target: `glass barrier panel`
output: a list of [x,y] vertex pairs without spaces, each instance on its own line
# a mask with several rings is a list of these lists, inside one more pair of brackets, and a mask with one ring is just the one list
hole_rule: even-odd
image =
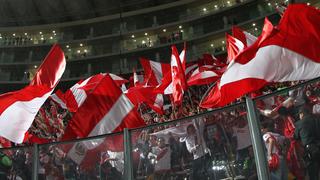
[[31,179],[32,177],[33,156],[33,148],[32,146],[30,147],[26,147],[7,149],[0,149],[0,178],[1,180],[10,179]]
[[116,134],[114,135],[109,135],[102,137],[91,139],[86,139],[75,142],[47,145],[41,145],[39,149],[39,160],[40,162],[38,172],[39,178],[66,179],[80,179],[85,180],[106,179],[117,180],[123,178],[124,163],[123,142],[123,134]]
[[[256,177],[256,171],[246,115],[246,108],[242,105],[221,111],[216,111],[211,113],[173,122],[168,122],[153,126],[139,129],[131,131],[133,164],[135,179],[146,179],[150,178],[159,179],[214,179],[233,178],[244,179]],[[156,115],[149,117],[155,121],[160,122],[164,117]]]
[[[320,126],[318,120],[320,112],[319,82],[314,83],[297,85],[302,82],[292,82],[290,83],[279,83],[269,86],[261,91],[263,95],[275,91],[275,93],[255,100],[257,110],[260,114],[260,120],[262,137],[265,147],[265,151],[270,172],[272,178],[288,179],[292,177],[298,179],[307,179],[307,173],[309,176],[315,176],[320,170],[315,168],[318,162],[318,158],[320,138],[319,132]],[[286,87],[290,87],[294,85],[298,86],[290,90],[284,89]]]

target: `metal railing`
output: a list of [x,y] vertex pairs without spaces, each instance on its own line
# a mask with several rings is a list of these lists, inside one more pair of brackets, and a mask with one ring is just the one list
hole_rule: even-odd
[[[27,179],[31,178],[35,180],[42,176],[61,176],[67,179],[102,179],[106,176],[110,179],[145,179],[151,176],[157,177],[174,178],[180,177],[188,179],[197,173],[196,168],[208,177],[213,179],[226,178],[246,178],[245,162],[241,156],[234,157],[239,151],[238,147],[232,144],[233,140],[231,134],[231,128],[237,127],[239,122],[247,121],[249,128],[254,157],[247,154],[246,158],[251,157],[256,165],[256,170],[252,169],[261,180],[269,179],[270,173],[268,169],[264,145],[259,125],[260,121],[257,115],[257,108],[255,102],[285,94],[291,91],[307,87],[319,82],[320,78],[316,78],[269,94],[252,99],[247,96],[245,102],[239,102],[229,106],[176,120],[154,124],[144,127],[133,129],[126,129],[122,132],[81,139],[76,139],[72,141],[58,142],[31,146],[7,148],[0,149],[0,151],[12,159],[12,165],[6,170],[2,170],[0,165],[0,176],[4,174],[9,178],[13,179],[18,176]],[[190,136],[188,128],[192,125],[195,129],[195,136],[200,138],[198,146],[200,150],[191,151],[187,144]],[[164,149],[168,150],[170,154],[162,153]],[[314,91],[317,86],[312,86]],[[199,162],[198,158],[203,160]]]

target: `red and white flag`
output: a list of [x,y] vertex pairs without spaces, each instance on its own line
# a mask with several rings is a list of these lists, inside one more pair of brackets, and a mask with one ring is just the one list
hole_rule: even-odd
[[158,114],[162,114],[164,113],[164,109],[163,108],[164,102],[163,95],[158,93],[157,94],[155,90],[154,92],[154,87],[146,86],[138,86],[136,87],[132,87],[128,89],[125,93],[126,95],[135,106],[137,106],[142,103],[144,103],[147,105]]
[[199,67],[200,66],[196,63],[190,63],[186,65],[186,69],[184,70],[185,74],[186,79],[187,78],[190,77],[192,73],[195,69]]
[[[173,93],[173,89],[172,76],[171,71],[165,75],[162,80],[162,83],[156,87],[156,91],[161,94],[169,95]],[[194,69],[196,69],[198,66],[198,64],[188,64],[186,68],[185,75],[185,77],[190,77]]]
[[199,66],[206,65],[213,65],[217,67],[221,67],[220,68],[225,66],[226,64],[223,62],[225,61],[222,57],[218,58],[211,54],[204,54],[202,55],[203,57],[199,59],[198,60],[198,64]]
[[[172,76],[172,72],[170,68],[170,71],[165,74],[162,79],[161,84],[158,85],[156,89],[157,92],[168,95],[173,93],[173,87]],[[186,62],[186,44],[184,44],[184,48],[182,52],[179,54],[179,58],[181,66],[181,72],[185,73],[184,74],[184,78],[186,81],[186,77],[188,77],[191,75],[192,71],[198,67],[198,64],[196,63],[190,63],[184,66],[181,64]],[[187,82],[185,82],[184,89],[185,91],[187,88]],[[177,49],[175,47],[176,53],[178,53]],[[183,60],[180,59],[181,57]]]
[[[214,71],[209,69],[213,67],[209,65],[205,65],[201,67],[199,67],[195,70],[194,70],[192,74],[188,79],[187,84],[188,82],[188,86],[198,85],[202,85],[209,84],[216,81],[220,78],[220,77],[221,76]],[[205,67],[208,66],[210,67]]]
[[[146,125],[137,112],[135,107],[128,98],[113,81],[109,75],[105,75],[105,76],[91,93],[89,94],[87,99],[75,114],[67,126],[63,140],[68,140],[78,138],[90,137],[100,135],[121,131],[125,128],[133,128]],[[102,137],[101,139],[93,140],[77,143],[68,151],[68,156],[77,163],[80,164],[84,161],[90,160],[90,156],[86,156],[87,152],[99,147],[105,140]],[[82,149],[86,153],[77,153],[77,149]],[[123,141],[119,142],[119,146],[122,146]]]
[[[152,86],[156,86],[161,84],[166,74],[171,73],[171,68],[170,64],[157,62],[149,60],[145,58],[140,58],[140,62],[144,70],[145,74],[145,80],[147,84],[148,85]],[[195,68],[193,64],[193,66],[187,66],[186,63],[186,43],[184,43],[184,47],[180,54],[179,53],[179,57],[183,71],[188,73]]]
[[59,89],[49,97],[51,98],[51,99],[58,104],[61,108],[65,109],[69,109],[67,107],[64,93],[60,90]]
[[226,38],[227,52],[228,56],[227,57],[227,63],[228,63],[232,62],[239,53],[243,51],[245,47],[243,43],[239,40],[228,34],[226,34]]
[[184,47],[180,54],[179,53],[179,57],[182,67],[183,70],[185,73],[186,69],[186,42],[184,42]]
[[135,87],[139,86],[143,86],[145,83],[144,84],[144,79],[143,75],[138,75],[135,70],[134,68],[133,73],[133,82]]
[[171,62],[171,66],[172,84],[172,92],[173,102],[178,105],[180,105],[182,102],[184,91],[185,90],[187,89],[187,85],[185,77],[185,72],[182,66],[180,58],[178,52],[177,48],[174,46],[172,46],[171,49],[172,49]]
[[[51,98],[63,108],[67,108],[70,112],[76,112],[86,99],[89,93],[93,92],[92,91],[103,78],[106,74],[107,73],[101,73],[90,77],[85,80],[82,80],[77,83],[69,89],[63,94],[59,91],[52,95],[51,94]],[[119,76],[109,73],[110,76],[118,86],[120,86],[125,83],[129,81]]]
[[59,81],[65,69],[66,65],[65,57],[63,52],[58,45],[54,45],[48,54],[39,68],[35,76],[28,86],[20,90],[0,95],[0,135],[15,143],[22,143],[24,139],[25,134],[31,125],[37,113],[43,104],[50,95]]
[[233,37],[239,40],[243,43],[244,47],[245,48],[250,46],[254,44],[254,43],[257,39],[258,38],[249,33],[245,31],[244,31],[238,27],[233,25],[232,30]]
[[0,137],[0,148],[10,148],[11,146],[11,142],[8,140],[2,137]]
[[128,80],[124,78],[114,74],[110,73],[108,73],[113,80],[117,86],[121,87],[121,85],[122,85],[129,82]]
[[145,80],[147,81],[147,85],[154,86],[161,84],[162,80],[165,75],[166,74],[171,71],[170,68],[170,64],[166,63],[162,63],[149,60],[145,58],[140,58],[140,62],[144,70],[145,74]]
[[252,92],[261,88],[269,82],[280,82],[304,80],[320,77],[320,12],[313,7],[302,4],[293,4],[288,7],[283,16],[279,24],[276,28],[266,19],[262,34],[254,44],[246,49],[236,57],[235,62],[222,76],[220,82],[204,99],[200,106],[205,108],[209,108],[223,106],[231,102],[245,94]]

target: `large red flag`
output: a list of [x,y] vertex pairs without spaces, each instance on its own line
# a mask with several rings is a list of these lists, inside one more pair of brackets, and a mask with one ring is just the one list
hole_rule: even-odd
[[320,43],[320,12],[313,7],[302,4],[293,4],[288,7],[276,29],[269,21],[266,21],[262,34],[254,44],[246,49],[235,58],[235,63],[230,66],[222,76],[219,85],[211,91],[201,104],[201,107],[208,108],[223,106],[248,93],[259,89],[270,82],[279,82],[305,80],[315,78],[320,76]]
[[155,62],[145,58],[140,58],[140,62],[144,70],[145,76],[144,78],[147,83],[147,85],[154,86],[161,84],[163,76],[164,77],[169,71],[170,73],[170,64],[166,63]]
[[[170,68],[170,71],[165,74],[162,79],[161,84],[158,85],[156,89],[156,91],[162,94],[173,94],[173,87],[172,76],[172,72]],[[186,62],[186,43],[184,44],[184,48],[182,51],[179,55],[178,58],[180,62],[181,66],[181,72],[184,73],[184,78],[186,81],[186,77],[189,77],[194,69],[198,67],[198,65],[197,63],[193,63],[185,64]],[[183,89],[186,90],[187,88],[187,81],[183,82]],[[178,52],[176,48],[175,49],[175,54],[178,54]]]
[[164,102],[163,95],[159,93],[158,93],[153,89],[156,87],[144,86],[139,86],[135,87],[132,87],[128,89],[125,93],[126,95],[135,106],[137,106],[142,103],[144,103],[147,105],[158,114],[162,114],[164,113],[164,109],[163,108]]
[[[125,128],[133,128],[146,125],[137,112],[135,107],[127,97],[114,82],[109,75],[105,75],[105,77],[101,80],[92,93],[89,94],[86,100],[74,116],[67,126],[63,140],[88,137],[122,131]],[[88,152],[97,148],[104,142],[104,138],[97,140],[92,140],[75,144],[68,152],[69,157],[79,164],[92,160],[89,156],[85,156]],[[79,148],[85,151],[85,153],[76,153]],[[123,143],[121,138],[117,143],[121,147]]]
[[[57,103],[63,108],[67,109],[71,112],[76,112],[86,99],[89,93],[93,92],[92,91],[103,78],[106,74],[107,73],[101,73],[90,77],[85,80],[81,80],[69,89],[63,94],[62,92],[58,91],[55,94],[51,95],[51,99],[55,101]],[[125,83],[129,81],[119,76],[109,73],[110,76],[118,86],[120,86]]]
[[24,139],[25,134],[31,125],[37,113],[42,105],[50,95],[59,81],[65,69],[66,63],[63,51],[61,49],[58,45],[54,45],[48,54],[39,68],[34,78],[27,87],[17,91],[4,94],[0,95],[0,135],[6,138],[11,141],[18,143],[22,143]]

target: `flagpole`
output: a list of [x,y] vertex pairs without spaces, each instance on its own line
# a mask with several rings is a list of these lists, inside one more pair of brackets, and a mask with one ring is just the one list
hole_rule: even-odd
[[175,108],[174,102],[170,102],[172,103],[172,111],[174,118],[175,119],[176,119],[176,115],[175,110],[176,106]]
[[216,82],[214,82],[207,90],[202,97],[200,103],[198,104],[202,104],[202,102],[207,95],[210,91],[216,84]]
[[175,106],[173,100],[172,95],[170,95],[170,99],[172,107],[172,111],[174,118],[175,119],[176,119],[175,108]]
[[191,97],[190,88],[189,88],[187,92],[188,92],[189,100],[190,100],[192,109],[194,109],[194,105]]
[[259,116],[257,115],[256,108],[254,101],[248,96],[245,96],[246,98],[247,117],[249,127],[250,135],[252,143],[256,165],[257,172],[258,178],[260,180],[268,180],[270,176],[269,175],[269,171],[267,166],[267,160],[266,155],[264,150],[264,146],[260,129],[260,125]]

